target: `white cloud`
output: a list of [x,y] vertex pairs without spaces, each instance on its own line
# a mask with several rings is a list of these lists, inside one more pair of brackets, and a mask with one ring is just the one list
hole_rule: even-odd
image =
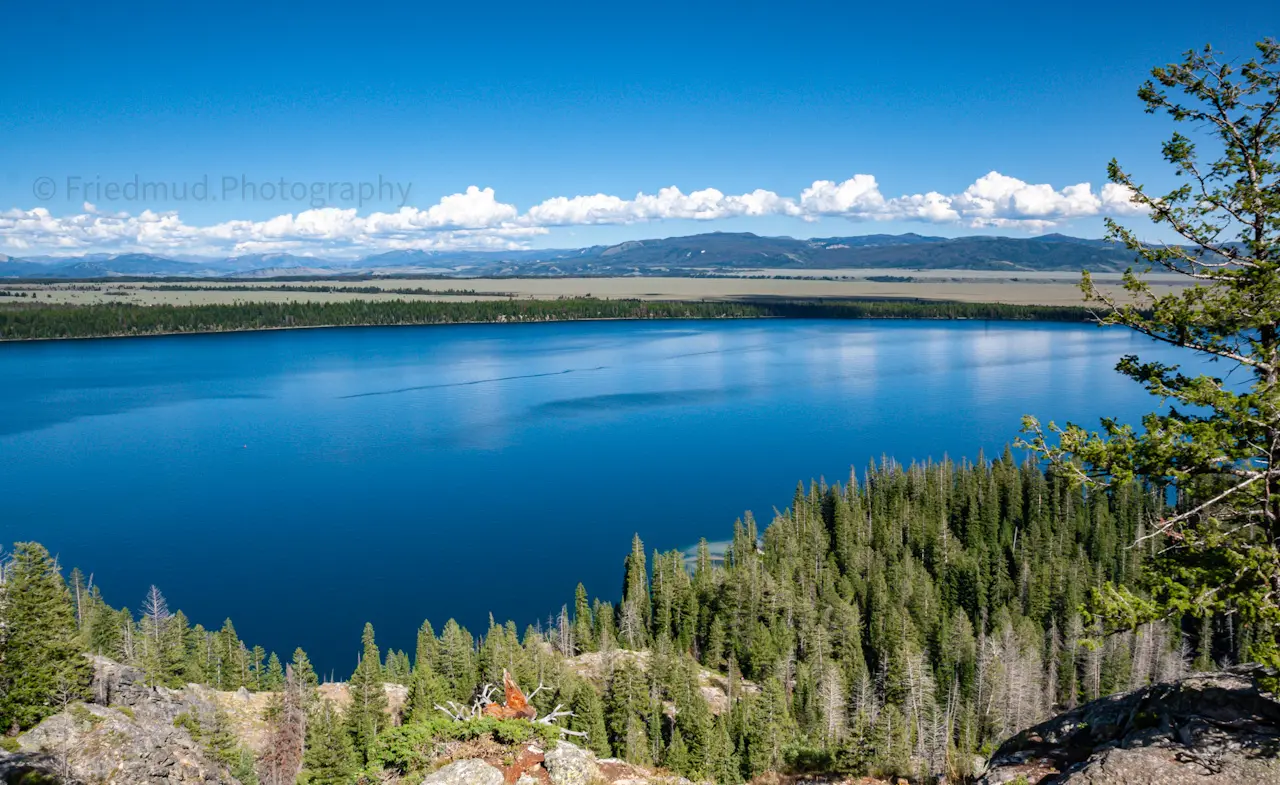
[[1132,202],[1133,190],[1126,186],[1114,183],[1105,183],[1101,190],[1101,200],[1103,214],[1111,216],[1125,216],[1145,214],[1150,210],[1144,205]]
[[853,218],[875,218],[884,214],[886,201],[880,192],[875,176],[858,174],[842,183],[825,180],[816,181],[802,192],[799,200],[804,216],[815,217],[826,215],[837,215]]
[[952,200],[953,206],[975,226],[1006,226],[1015,221],[1027,221],[1038,226],[1048,222],[1098,214],[1101,205],[1100,200],[1093,195],[1090,185],[1086,183],[1064,187],[1060,192],[1046,184],[1029,184],[1021,180],[992,171],[980,178],[962,193]]
[[961,218],[952,205],[952,199],[939,193],[931,191],[925,194],[897,197],[887,203],[889,215],[896,220],[915,220],[933,223],[949,223],[957,221]]
[[676,219],[709,221],[742,216],[787,216],[812,221],[835,217],[855,221],[903,221],[1001,228],[1036,233],[1074,219],[1102,215],[1136,215],[1146,210],[1131,202],[1129,190],[1108,182],[1097,194],[1087,182],[1056,189],[1049,184],[1033,184],[992,170],[954,196],[935,191],[886,198],[874,176],[859,173],[843,181],[817,180],[793,199],[763,188],[732,196],[712,187],[685,193],[674,185],[627,199],[603,193],[546,199],[523,213],[514,205],[498,201],[494,189],[471,186],[424,209],[407,205],[394,212],[360,215],[356,209],[325,207],[284,214],[260,221],[233,220],[202,226],[186,224],[176,212],[108,212],[86,201],[80,214],[54,216],[44,207],[0,213],[0,247],[21,251],[37,249],[55,253],[98,251],[144,251],[199,254],[238,254],[273,251],[354,254],[397,249],[442,249],[457,248],[508,249],[524,247],[529,239],[561,226],[638,223]]
[[793,201],[770,191],[759,189],[746,194],[727,196],[717,189],[709,188],[685,194],[676,186],[661,188],[656,195],[640,193],[630,200],[604,194],[571,197],[554,197],[530,208],[524,220],[531,225],[550,226],[601,224],[623,224],[668,219],[712,220],[738,216],[799,215],[800,210]]

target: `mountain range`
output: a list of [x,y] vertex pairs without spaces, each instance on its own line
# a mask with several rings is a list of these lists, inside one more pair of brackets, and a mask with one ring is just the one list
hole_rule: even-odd
[[160,256],[146,253],[90,254],[73,257],[42,256],[19,258],[0,255],[0,278],[91,279],[117,277],[254,277],[423,274],[465,277],[501,275],[550,276],[577,275],[691,275],[764,269],[775,270],[873,269],[1028,271],[1122,271],[1133,262],[1133,253],[1112,242],[1053,234],[1030,238],[979,236],[948,238],[908,234],[801,239],[717,232],[687,236],[636,241],[571,249],[497,251],[391,251],[348,260],[278,253],[217,258]]

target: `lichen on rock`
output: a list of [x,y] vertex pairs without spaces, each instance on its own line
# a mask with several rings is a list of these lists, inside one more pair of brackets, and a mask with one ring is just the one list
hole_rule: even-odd
[[423,780],[422,785],[504,785],[504,777],[502,772],[482,760],[470,759],[451,763],[434,772]]
[[1261,686],[1276,674],[1260,666],[1242,666],[1223,672],[1200,674],[1093,701],[1019,733],[998,748],[979,784],[1004,785],[1021,780],[1028,783],[1090,785],[1117,783],[1144,783],[1213,785],[1217,783],[1280,783],[1280,701]]

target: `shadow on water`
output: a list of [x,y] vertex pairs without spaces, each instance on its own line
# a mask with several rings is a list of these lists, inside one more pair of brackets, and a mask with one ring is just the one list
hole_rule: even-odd
[[502,436],[510,434],[517,425],[623,413],[666,407],[707,405],[748,394],[753,388],[746,386],[732,387],[669,391],[603,394],[553,400],[531,406],[509,416],[498,417],[484,422],[475,422],[423,439],[423,445],[434,449],[496,447]]
[[180,405],[200,401],[233,400],[265,400],[271,396],[252,393],[217,393],[194,390],[159,390],[140,388],[118,397],[84,399],[54,402],[42,401],[43,405],[31,407],[8,407],[0,413],[0,437],[10,436],[52,427],[87,418],[123,414],[138,410]]
[[701,404],[721,400],[744,391],[743,387],[687,390],[602,394],[550,401],[530,407],[525,417],[555,418],[666,406]]

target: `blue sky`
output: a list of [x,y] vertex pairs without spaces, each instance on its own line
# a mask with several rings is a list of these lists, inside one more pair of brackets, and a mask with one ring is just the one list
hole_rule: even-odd
[[[1070,233],[1098,237],[1109,203],[1101,192],[1106,161],[1114,155],[1149,183],[1169,183],[1158,150],[1169,124],[1143,113],[1134,93],[1150,67],[1206,42],[1244,56],[1258,37],[1280,34],[1280,3],[1243,1],[1226,8],[1202,2],[1030,4],[684,3],[477,3],[446,8],[426,3],[68,3],[7,3],[0,66],[0,241],[0,254],[146,249],[159,252],[230,253],[277,250],[339,254],[399,247],[560,247],[716,230],[819,236],[913,231],[938,235]],[[395,185],[362,200],[359,185]],[[1089,182],[1092,204],[1067,187]],[[978,182],[978,199],[954,201]]]

